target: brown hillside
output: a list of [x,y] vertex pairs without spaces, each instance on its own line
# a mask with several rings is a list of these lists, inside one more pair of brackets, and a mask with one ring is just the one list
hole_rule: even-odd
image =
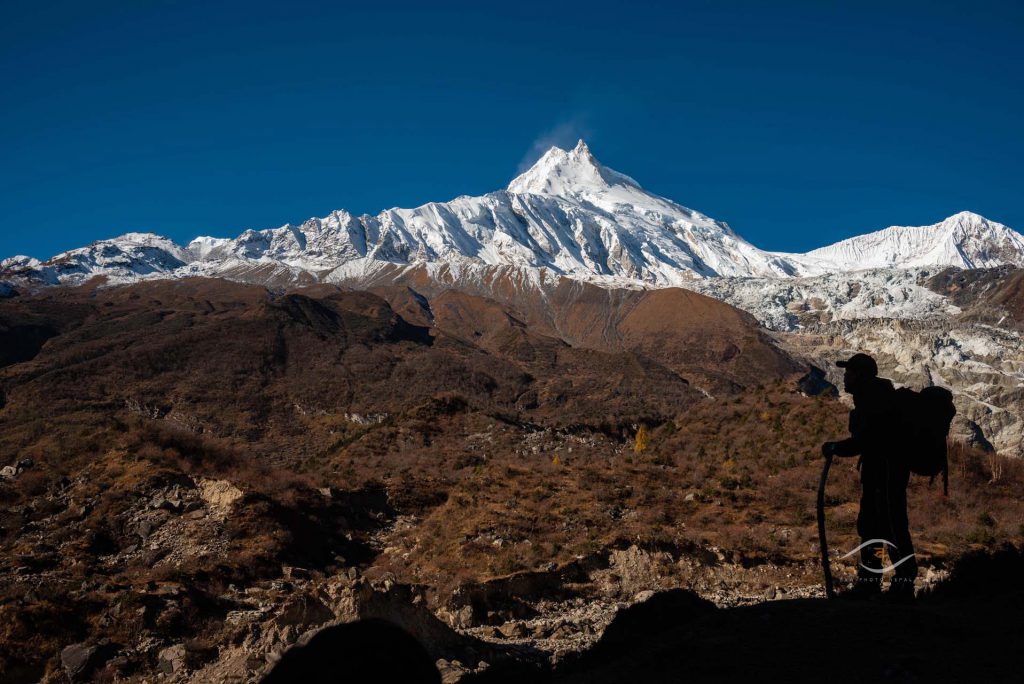
[[[316,625],[353,614],[353,601],[398,596],[435,635],[441,620],[500,648],[511,638],[510,656],[578,648],[596,637],[604,620],[641,591],[685,586],[724,596],[762,596],[770,588],[805,591],[817,582],[813,500],[821,440],[843,436],[846,414],[840,402],[799,394],[795,361],[778,351],[746,314],[681,289],[649,293],[564,284],[543,295],[514,282],[510,301],[479,293],[387,283],[370,293],[319,285],[282,292],[217,280],[195,279],[109,287],[54,288],[0,300],[0,667],[0,681],[67,681],[61,650],[88,655],[78,680],[150,679],[169,667],[181,681],[255,680],[274,654]],[[911,487],[912,516],[926,567],[938,568],[958,549],[990,546],[1021,535],[1020,465],[956,451],[950,499],[942,500],[917,479]],[[856,474],[851,464],[832,475],[828,520],[836,549],[854,542]],[[426,644],[433,660],[453,657],[440,642]],[[475,641],[466,664],[486,659]]]

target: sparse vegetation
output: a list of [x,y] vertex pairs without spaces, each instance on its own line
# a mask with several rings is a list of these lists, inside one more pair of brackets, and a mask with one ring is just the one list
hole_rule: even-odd
[[[464,333],[459,322],[493,314],[494,303],[452,294],[430,333],[399,318],[384,300],[368,293],[270,294],[265,289],[204,280],[79,292],[69,291],[3,305],[60,330],[26,360],[0,369],[0,464],[31,461],[15,479],[0,480],[0,661],[52,679],[58,675],[58,648],[87,635],[129,645],[148,635],[193,637],[200,655],[226,636],[224,591],[280,577],[283,564],[330,575],[355,566],[367,575],[427,586],[436,598],[487,579],[564,566],[623,542],[670,548],[715,547],[737,562],[801,563],[817,555],[813,505],[821,442],[845,434],[846,410],[838,401],[804,397],[773,359],[759,385],[739,382],[754,365],[733,376],[703,370],[681,350],[652,345],[643,353],[576,347],[495,316],[494,329],[478,339]],[[957,447],[951,453],[950,498],[918,477],[910,487],[911,526],[923,552],[937,558],[1022,537],[1022,464]],[[198,502],[197,481],[226,481],[244,493],[222,522],[162,512],[160,500],[179,490]],[[828,521],[835,545],[853,545],[859,487],[852,461],[837,464],[829,484]],[[160,524],[176,526],[195,554],[167,544],[144,545]],[[717,384],[712,400],[681,377],[686,372]],[[123,666],[145,672],[156,663],[140,660]]]

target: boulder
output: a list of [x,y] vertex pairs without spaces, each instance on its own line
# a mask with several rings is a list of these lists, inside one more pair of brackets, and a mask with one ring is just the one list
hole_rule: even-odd
[[96,664],[96,657],[98,649],[97,645],[86,642],[80,642],[66,647],[60,652],[61,663],[70,680],[74,682],[87,680]]
[[467,605],[460,608],[454,612],[454,626],[461,628],[468,628],[472,626],[474,621],[474,612],[471,605]]
[[221,509],[229,509],[235,501],[243,497],[243,492],[228,481],[224,480],[201,479],[198,483],[201,498],[212,508]]
[[690,591],[679,589],[674,589],[655,594],[643,602],[637,603],[619,612],[607,628],[601,638],[600,645],[606,647],[612,644],[620,644],[633,642],[642,634],[656,634],[685,623],[695,618],[716,611],[715,605]]
[[61,664],[71,682],[82,682],[91,680],[94,673],[98,668],[116,654],[119,648],[117,644],[112,643],[107,639],[102,639],[97,642],[81,642],[69,645],[62,649],[60,654]]
[[186,669],[188,665],[188,654],[184,644],[176,644],[160,651],[158,655],[158,670],[166,674],[174,674],[182,671]]
[[527,637],[527,629],[521,622],[507,622],[497,629],[504,637],[517,639]]
[[305,594],[301,594],[288,601],[276,619],[276,623],[282,627],[291,625],[301,627],[316,626],[335,619],[335,613],[318,598]]
[[640,592],[651,588],[660,586],[662,577],[669,572],[669,568],[673,561],[672,556],[666,552],[648,551],[633,545],[626,549],[615,549],[609,555],[609,567],[613,576],[617,577],[618,593],[624,596],[632,596]]

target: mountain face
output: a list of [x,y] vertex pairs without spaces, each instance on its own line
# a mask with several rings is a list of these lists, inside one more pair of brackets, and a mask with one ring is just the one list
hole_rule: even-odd
[[76,283],[101,275],[116,283],[156,277],[214,276],[267,284],[358,281],[385,269],[425,266],[430,270],[452,269],[470,277],[484,269],[507,268],[538,270],[541,278],[562,276],[616,286],[685,286],[712,277],[769,277],[812,276],[840,271],[941,265],[967,268],[1008,264],[1024,265],[1024,235],[971,213],[959,214],[931,227],[893,227],[799,255],[763,251],[740,237],[728,225],[644,190],[635,180],[601,165],[582,141],[571,151],[553,148],[502,191],[409,209],[392,208],[373,216],[355,216],[343,210],[293,226],[246,232],[233,239],[199,237],[184,247],[153,234],[133,233],[66,252],[41,263],[26,256],[0,261],[0,278],[49,284]]
[[759,250],[735,234],[728,225],[644,191],[634,180],[600,165],[582,141],[571,152],[552,147],[530,170],[513,180],[506,190],[408,209],[389,209],[375,216],[355,216],[343,210],[293,226],[258,231],[248,230],[235,239],[200,237],[183,249],[160,237],[132,234],[62,254],[41,264],[19,257],[3,267],[9,276],[25,275],[49,284],[81,281],[102,274],[116,281],[156,275],[208,275],[263,282],[337,281],[372,272],[382,265],[446,264],[467,268],[493,266],[542,268],[553,274],[603,282],[636,281],[667,286],[714,275],[787,275],[797,268],[785,258]]
[[895,226],[869,234],[852,238],[809,252],[806,257],[833,265],[840,270],[848,270],[852,264],[859,269],[894,268],[909,268],[935,266],[952,266],[965,269],[988,268],[1009,264],[1024,266],[1024,236],[1005,226],[970,212],[961,212],[934,225],[921,227]]

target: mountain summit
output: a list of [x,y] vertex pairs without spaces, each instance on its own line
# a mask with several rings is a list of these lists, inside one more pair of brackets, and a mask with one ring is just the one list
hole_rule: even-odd
[[117,283],[145,278],[201,275],[264,283],[337,282],[364,279],[382,271],[424,266],[431,273],[444,269],[452,278],[482,278],[494,267],[521,269],[531,277],[562,276],[610,285],[682,286],[703,278],[806,276],[863,269],[950,265],[968,268],[1004,264],[1024,265],[1024,237],[1005,226],[964,211],[934,226],[889,228],[800,255],[762,251],[739,236],[727,224],[644,190],[634,179],[600,164],[582,139],[571,151],[552,146],[532,167],[514,179],[505,190],[407,209],[393,208],[374,215],[355,216],[343,210],[296,225],[262,230],[247,230],[234,239],[199,237],[183,248],[155,234],[132,233],[60,254],[42,263],[24,256],[0,262],[0,276],[9,280],[49,283],[76,283],[100,274]]
[[597,193],[606,192],[616,185],[640,189],[638,183],[629,177],[609,169],[600,164],[593,155],[582,138],[570,152],[557,147],[550,148],[529,170],[512,180],[507,189],[511,193],[568,196],[584,193]]

